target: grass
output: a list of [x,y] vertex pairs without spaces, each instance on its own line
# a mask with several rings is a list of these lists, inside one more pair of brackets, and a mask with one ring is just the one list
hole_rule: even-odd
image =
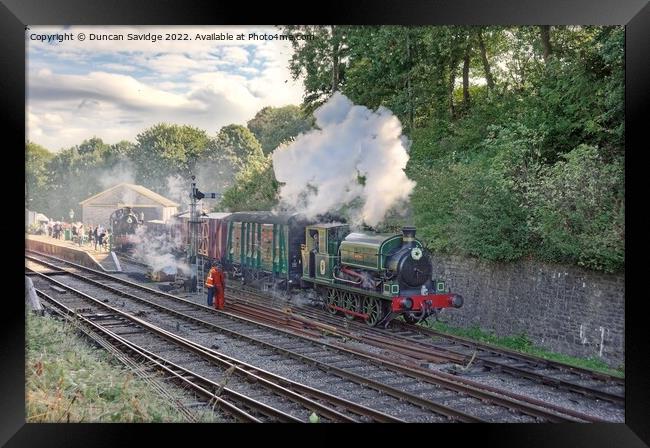
[[477,341],[517,351],[550,360],[565,363],[574,366],[589,369],[622,378],[624,377],[624,365],[614,369],[601,360],[593,357],[587,358],[579,358],[551,351],[547,349],[534,345],[528,338],[526,334],[520,334],[508,336],[498,336],[491,332],[488,332],[476,326],[466,328],[454,327],[439,321],[433,322],[425,322],[423,325],[440,332],[463,337]]
[[[187,422],[186,417],[147,383],[130,372],[122,365],[113,360],[109,354],[103,350],[90,345],[76,333],[74,328],[69,324],[47,316],[41,317],[28,313],[26,337],[26,422]],[[215,416],[211,412],[197,415],[198,421],[215,421]]]

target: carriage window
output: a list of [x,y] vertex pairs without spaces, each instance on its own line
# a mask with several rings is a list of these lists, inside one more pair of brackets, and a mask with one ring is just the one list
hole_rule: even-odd
[[308,247],[312,250],[314,250],[315,249],[318,253],[319,249],[319,237],[318,230],[310,230],[309,232],[310,240],[308,243]]

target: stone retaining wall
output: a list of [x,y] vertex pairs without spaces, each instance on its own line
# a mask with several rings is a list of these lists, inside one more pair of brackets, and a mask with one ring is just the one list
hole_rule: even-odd
[[478,326],[485,330],[493,330],[499,337],[525,333],[532,342],[548,349],[574,356],[599,358],[615,368],[624,362],[624,274],[610,275],[584,270],[579,268],[525,261],[507,264],[495,263],[461,257],[433,255],[434,277],[444,278],[452,291],[463,295],[465,302],[461,309],[444,310],[440,318],[451,325],[465,327]]

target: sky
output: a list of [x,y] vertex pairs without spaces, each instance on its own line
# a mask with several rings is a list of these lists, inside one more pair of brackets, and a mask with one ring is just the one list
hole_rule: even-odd
[[[26,110],[27,140],[43,146],[53,152],[79,144],[95,135],[110,144],[123,140],[135,141],[137,134],[157,123],[164,122],[191,125],[202,129],[214,136],[222,126],[234,123],[244,125],[263,107],[302,103],[302,79],[294,81],[288,69],[288,62],[292,53],[290,41],[252,39],[248,36],[254,32],[257,36],[282,34],[278,28],[270,26],[243,27],[229,26],[147,26],[137,27],[75,26],[71,27],[35,26],[26,31],[27,81]],[[196,34],[213,35],[233,35],[233,40],[196,40]],[[129,33],[135,36],[162,35],[163,40],[128,40]],[[123,40],[92,40],[99,35],[122,36]],[[164,40],[170,32],[193,40]],[[244,33],[243,40],[235,40],[239,33]],[[64,33],[75,40],[62,39]],[[79,40],[80,32],[86,38]]]

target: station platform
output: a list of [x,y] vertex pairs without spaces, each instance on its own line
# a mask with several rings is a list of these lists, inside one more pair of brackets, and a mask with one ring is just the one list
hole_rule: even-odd
[[35,251],[51,255],[95,269],[109,273],[123,272],[116,254],[113,252],[104,250],[102,251],[95,250],[94,247],[88,244],[80,246],[80,245],[71,241],[54,239],[46,235],[26,235],[25,242],[26,249]]

